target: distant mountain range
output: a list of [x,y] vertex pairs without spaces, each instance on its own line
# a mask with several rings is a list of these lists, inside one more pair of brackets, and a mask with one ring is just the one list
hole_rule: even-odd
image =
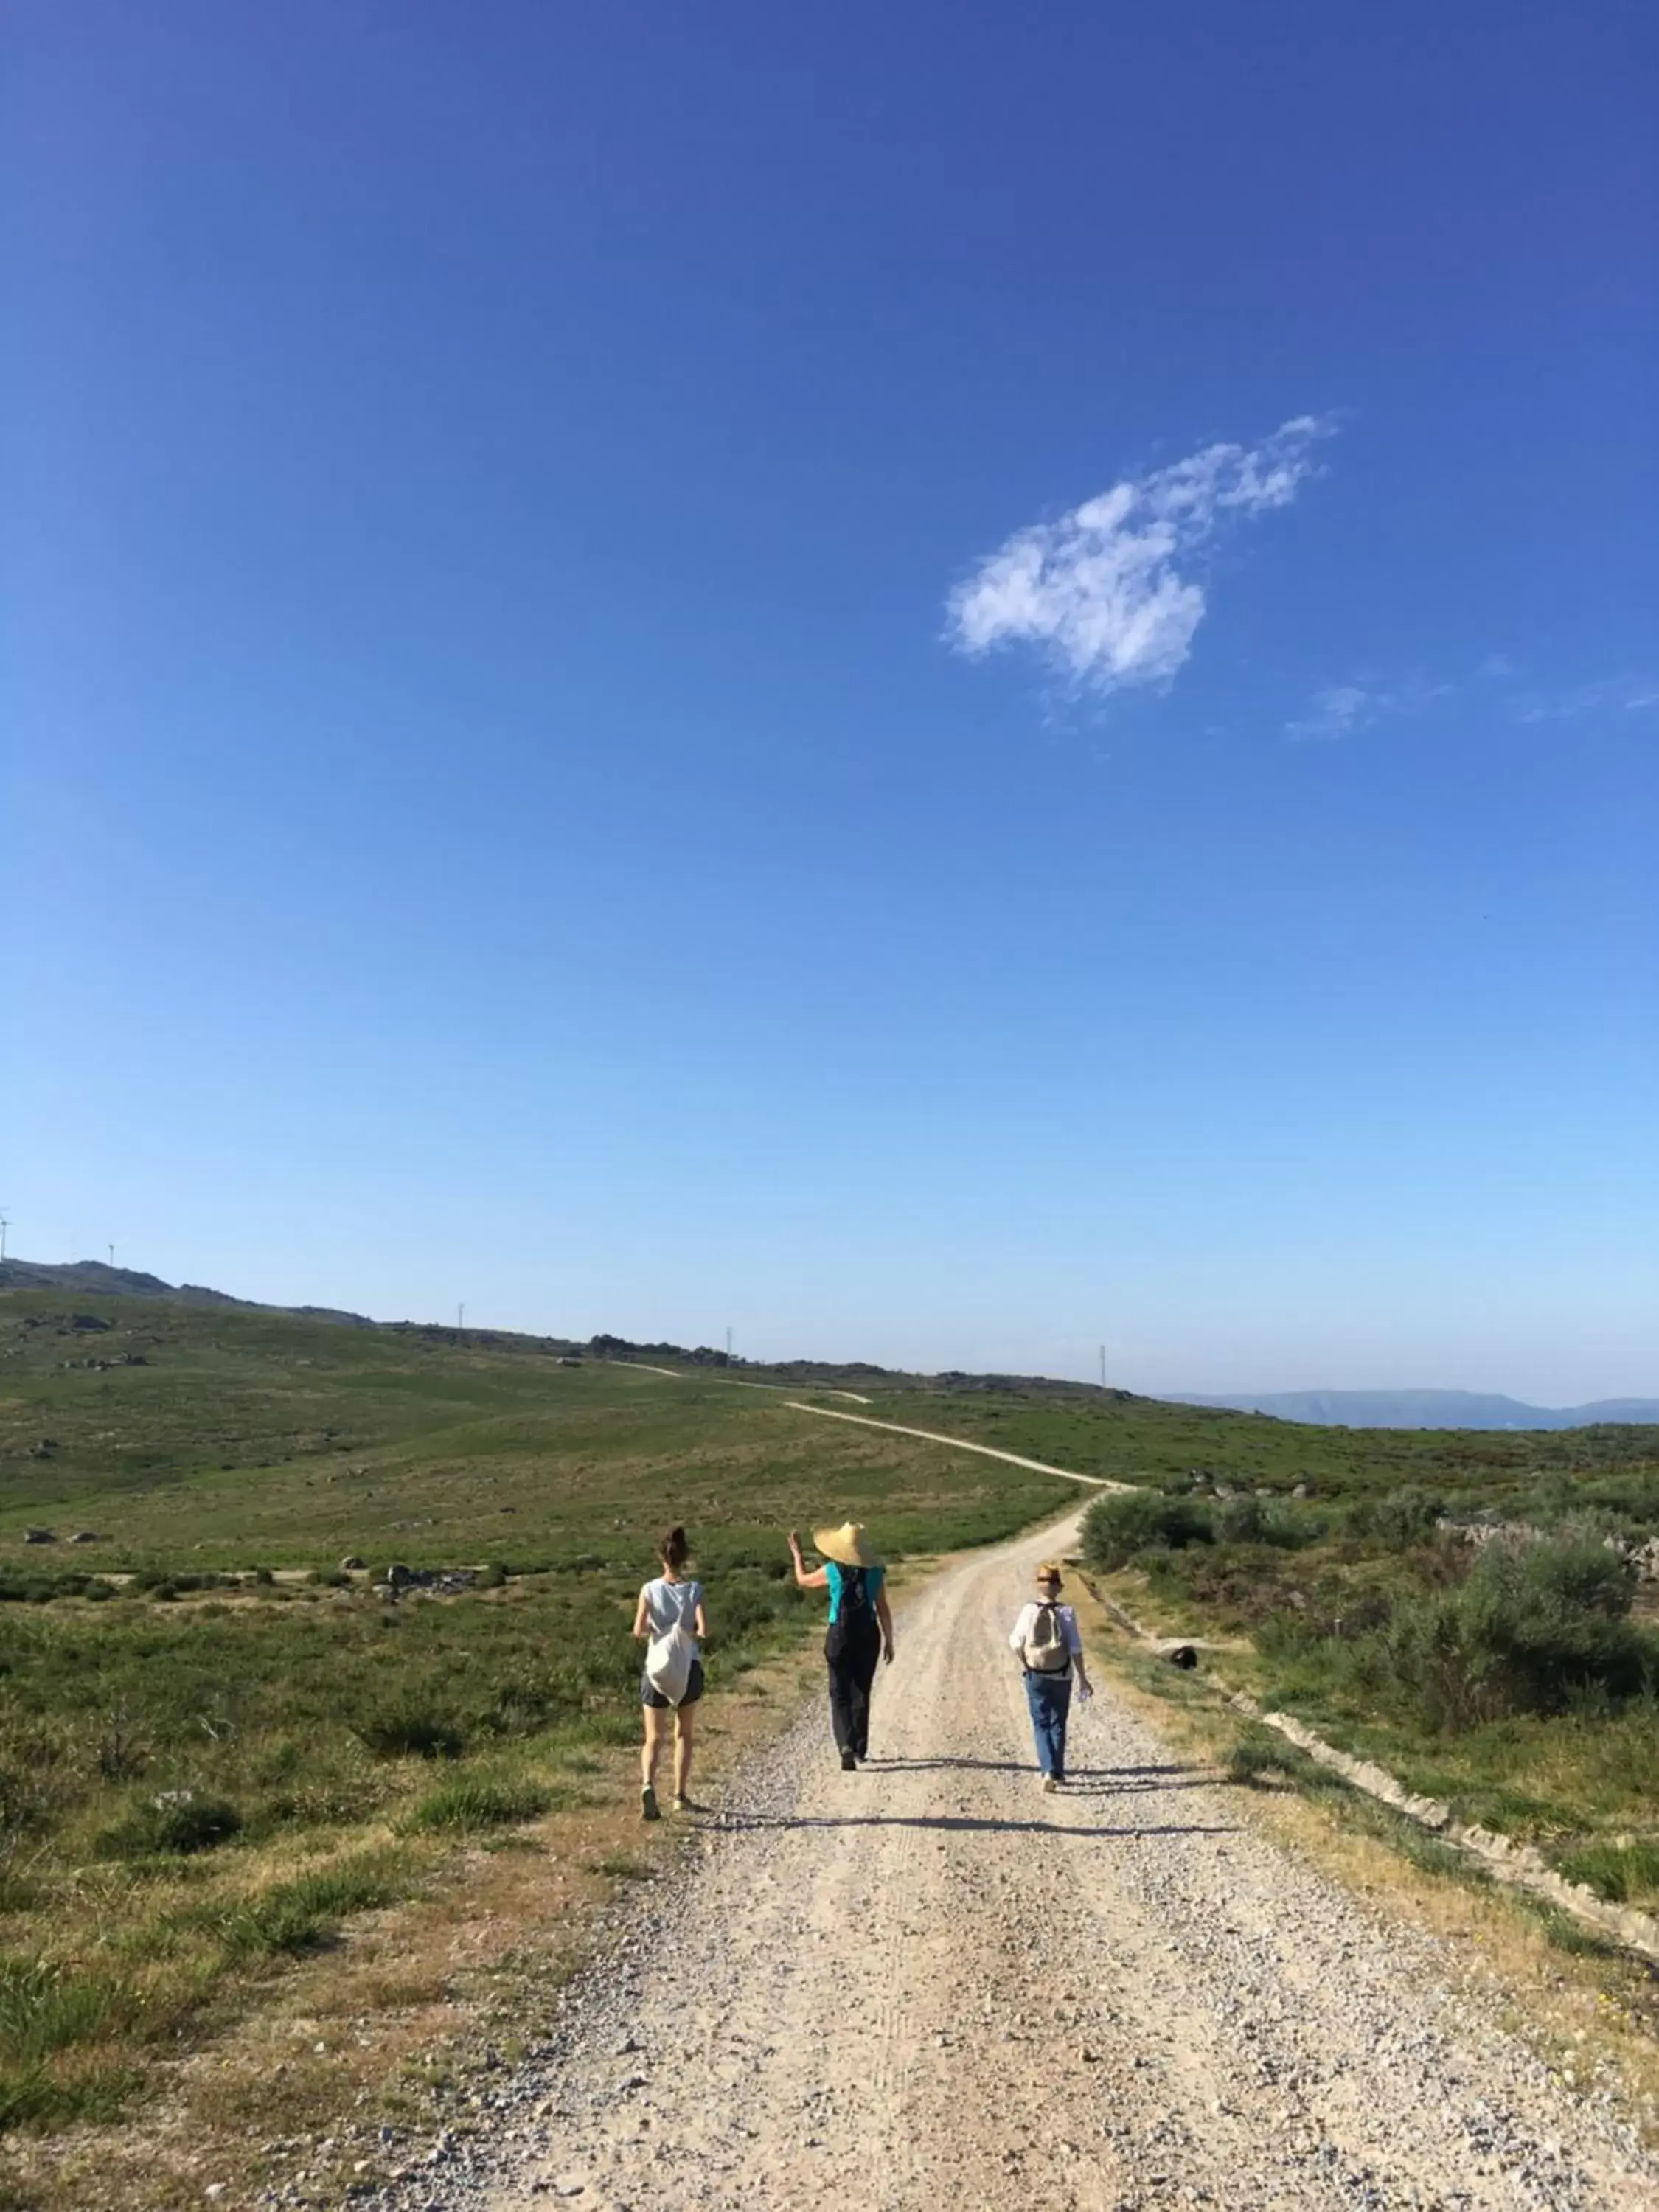
[[1613,1399],[1560,1409],[1532,1405],[1500,1395],[1446,1390],[1352,1391],[1338,1390],[1217,1395],[1182,1393],[1174,1401],[1267,1414],[1289,1421],[1317,1425],[1366,1427],[1556,1430],[1602,1424],[1659,1424],[1659,1399]]

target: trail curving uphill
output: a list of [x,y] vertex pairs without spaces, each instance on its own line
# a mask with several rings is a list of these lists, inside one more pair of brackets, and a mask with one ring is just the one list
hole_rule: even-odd
[[1137,1486],[1111,1478],[1087,1474],[958,1437],[787,1400],[788,1410],[938,1443],[1103,1491],[1121,1492],[1133,1490]]
[[495,2099],[501,2132],[384,2203],[513,2212],[567,2198],[587,2212],[675,2206],[789,2212],[837,2197],[890,2212],[1158,2212],[1195,2204],[1249,2212],[1342,2207],[1648,2212],[1659,2206],[1659,2171],[1618,2122],[1552,2085],[1541,2063],[1437,1979],[1434,1944],[1388,1924],[1244,1823],[1236,1795],[1182,1770],[1148,1730],[1103,1695],[1073,1717],[1073,1787],[1056,1799],[1037,1790],[1019,1674],[1003,1641],[1036,1558],[1069,1540],[1073,1522],[959,1563],[922,1589],[900,1615],[898,1661],[879,1680],[871,1765],[843,1775],[816,1706],[731,1790],[684,1876],[616,1919],[606,1957],[570,1995],[556,2042]]

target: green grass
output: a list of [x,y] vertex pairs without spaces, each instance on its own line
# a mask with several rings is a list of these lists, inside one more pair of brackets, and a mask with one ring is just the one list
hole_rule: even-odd
[[530,1821],[547,1813],[556,1802],[556,1791],[526,1778],[467,1774],[446,1782],[420,1799],[405,1817],[410,1830],[473,1832]]
[[[665,1522],[688,1524],[708,1595],[710,1695],[811,1630],[822,1613],[789,1579],[783,1531],[852,1517],[868,1522],[890,1559],[998,1540],[1076,1503],[1072,1486],[969,1453],[792,1411],[790,1395],[1134,1482],[1153,1494],[1125,1508],[1117,1557],[1193,1627],[1212,1624],[1260,1638],[1255,1684],[1474,1815],[1539,1837],[1640,1901],[1651,1893],[1659,1745],[1652,1703],[1584,1667],[1569,1710],[1470,1711],[1455,1729],[1426,1722],[1378,1658],[1407,1607],[1447,1606],[1471,1559],[1434,1532],[1442,1513],[1659,1530],[1659,1437],[1629,1429],[1527,1435],[1334,1431],[1052,1384],[977,1389],[848,1370],[743,1370],[787,1388],[745,1390],[705,1370],[673,1380],[599,1359],[565,1366],[552,1342],[439,1330],[357,1328],[291,1315],[128,1297],[0,1291],[0,1970],[15,1977],[16,2029],[0,2028],[0,2124],[45,2126],[107,2111],[194,2022],[251,2002],[280,1960],[326,1949],[352,1916],[416,1893],[460,1856],[568,1802],[639,1729],[631,1604]],[[391,1565],[480,1571],[465,1595],[387,1602],[372,1586]],[[867,1409],[818,1394],[838,1382],[869,1395]]]
[[[1288,1428],[1261,1456],[1278,1469],[1279,1486],[1216,1475],[1217,1453],[1198,1468],[1143,1468],[1156,1487],[1089,1509],[1085,1553],[1102,1572],[1122,1576],[1131,1611],[1152,1613],[1164,1626],[1242,1640],[1220,1668],[1266,1703],[1296,1713],[1345,1749],[1382,1764],[1413,1791],[1449,1803],[1458,1817],[1541,1845],[1560,1866],[1625,1902],[1659,1908],[1659,1637],[1655,1607],[1606,1537],[1646,1538],[1659,1486],[1659,1434],[1650,1429],[1443,1437],[1337,1431],[1323,1460],[1319,1436]],[[1511,1532],[1478,1546],[1464,1532],[1484,1524]],[[1297,1498],[1282,1483],[1292,1468],[1307,1494]]]
[[[870,1522],[890,1557],[994,1540],[1071,1502],[1054,1480],[791,1412],[776,1395],[589,1362],[573,1369],[534,1340],[457,1340],[453,1332],[364,1329],[281,1315],[135,1299],[0,1293],[0,1967],[15,1974],[15,2032],[0,2031],[0,2124],[48,2126],[108,2110],[193,2021],[222,2017],[240,1985],[251,2003],[272,1963],[327,1949],[351,1916],[414,1894],[463,1848],[572,1804],[610,1747],[637,1739],[639,1650],[629,1634],[634,1596],[665,1522],[688,1522],[708,1594],[711,1694],[806,1632],[822,1611],[788,1577],[785,1529],[853,1516]],[[386,1601],[345,1559],[482,1570],[465,1595]],[[94,1340],[72,1318],[93,1310],[97,1354],[143,1364],[74,1367]],[[44,1526],[58,1542],[24,1546],[23,1530]]]

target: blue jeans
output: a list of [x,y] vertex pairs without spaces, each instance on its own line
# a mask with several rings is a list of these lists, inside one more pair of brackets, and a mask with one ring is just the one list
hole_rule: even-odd
[[1072,1692],[1070,1669],[1061,1674],[1044,1674],[1028,1669],[1024,1680],[1040,1771],[1063,1781],[1066,1771],[1066,1735]]

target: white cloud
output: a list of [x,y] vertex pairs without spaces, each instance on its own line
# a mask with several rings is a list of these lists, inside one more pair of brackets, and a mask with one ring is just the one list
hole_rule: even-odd
[[1206,604],[1205,587],[1188,573],[1194,556],[1226,517],[1257,515],[1288,505],[1316,468],[1311,449],[1333,427],[1310,416],[1287,422],[1255,449],[1222,442],[1145,477],[1120,483],[1053,522],[1017,532],[951,593],[948,635],[960,650],[976,657],[1005,642],[1028,642],[1046,654],[1075,683],[1102,693],[1172,678],[1187,658]]
[[[1467,683],[1436,679],[1419,671],[1385,677],[1363,669],[1355,678],[1317,689],[1300,714],[1285,723],[1285,733],[1294,740],[1339,739],[1393,719],[1419,717],[1445,708],[1448,702],[1473,696]],[[1484,701],[1508,720],[1527,725],[1571,720],[1597,713],[1644,710],[1659,707],[1659,682],[1639,674],[1548,689],[1522,685],[1520,665],[1499,653],[1483,659],[1475,672],[1482,688],[1473,698],[1478,709]]]
[[1659,684],[1644,676],[1631,675],[1550,692],[1534,692],[1518,706],[1518,719],[1524,723],[1572,719],[1601,711],[1642,711],[1659,706]]
[[1315,693],[1304,716],[1285,723],[1286,733],[1297,739],[1334,739],[1343,738],[1375,720],[1378,711],[1385,711],[1393,702],[1390,695],[1375,693],[1359,684],[1330,685]]

